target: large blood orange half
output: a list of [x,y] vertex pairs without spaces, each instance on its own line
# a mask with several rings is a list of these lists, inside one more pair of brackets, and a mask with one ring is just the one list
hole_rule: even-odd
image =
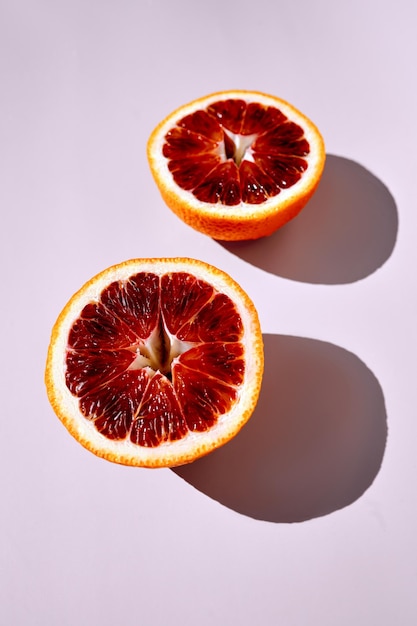
[[252,414],[259,394],[263,370],[263,343],[257,312],[247,294],[228,275],[214,267],[193,259],[135,259],[109,268],[93,278],[73,296],[60,315],[53,329],[48,353],[45,379],[49,399],[56,413],[73,436],[88,449],[99,456],[118,463],[147,467],[173,466],[190,462],[227,442],[238,432]]
[[268,235],[297,215],[314,193],[321,177],[325,160],[324,142],[316,126],[304,115],[288,103],[276,97],[252,91],[229,91],[209,95],[181,107],[172,113],[155,128],[148,141],[148,159],[153,176],[165,202],[182,220],[198,230],[218,240],[236,240],[255,239]]

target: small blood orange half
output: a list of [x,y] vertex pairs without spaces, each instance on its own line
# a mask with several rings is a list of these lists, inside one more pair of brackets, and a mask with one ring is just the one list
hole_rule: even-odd
[[258,317],[253,303],[236,282],[219,269],[194,259],[173,258],[169,259],[136,259],[111,267],[91,279],[73,296],[60,315],[53,329],[48,353],[45,380],[49,399],[56,413],[72,435],[85,447],[99,456],[118,463],[146,467],[174,466],[190,462],[224,444],[238,432],[252,414],[259,394],[263,370],[263,342]]
[[247,240],[269,235],[298,214],[314,193],[321,177],[325,160],[324,142],[316,126],[304,115],[288,103],[276,97],[252,91],[230,91],[213,94],[194,101],[176,110],[157,126],[149,138],[147,150],[151,172],[165,202],[185,223],[218,240]]

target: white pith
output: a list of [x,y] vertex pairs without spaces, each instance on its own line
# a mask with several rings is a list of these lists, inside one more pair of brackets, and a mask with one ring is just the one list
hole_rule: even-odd
[[[238,166],[239,166],[244,159],[250,162],[254,162],[252,147],[252,145],[259,134],[243,135],[233,133],[227,129],[223,129],[233,143],[235,148],[233,159]],[[226,151],[224,142],[219,143],[218,153],[223,162],[227,161]]]
[[[135,358],[129,366],[128,370],[136,370],[144,368],[148,368],[148,373],[151,377],[155,372],[159,371],[164,374],[171,372],[172,365],[179,356],[189,350],[197,344],[197,342],[186,342],[179,339],[168,331],[162,319],[163,330],[163,339],[161,338],[160,329],[157,325],[152,332],[149,337],[141,342],[137,346],[132,346],[132,350],[135,354]],[[164,339],[165,344],[169,349],[163,361],[161,358],[161,343]]]
[[[192,455],[193,449],[197,449],[209,451],[231,437],[243,425],[242,416],[245,408],[251,407],[256,400],[259,387],[259,378],[262,374],[262,365],[256,345],[259,350],[260,331],[242,303],[242,294],[239,286],[224,279],[222,273],[210,266],[202,267],[199,263],[191,267],[192,260],[185,260],[183,264],[166,260],[160,261],[159,265],[138,259],[137,266],[131,262],[112,268],[101,274],[92,284],[88,284],[72,298],[56,324],[56,342],[48,360],[48,368],[53,384],[54,397],[50,399],[59,407],[64,414],[61,418],[67,427],[78,440],[100,456],[107,457],[110,450],[113,461],[132,464],[150,466],[159,464],[162,457],[167,464],[175,464],[177,459]],[[135,273],[148,271],[160,275],[171,272],[189,271],[195,276],[210,283],[216,290],[231,297],[243,322],[243,336],[241,340],[245,349],[245,368],[244,381],[240,387],[238,398],[229,412],[219,417],[215,426],[209,430],[201,433],[190,432],[180,440],[161,444],[155,448],[142,447],[131,442],[129,437],[121,441],[110,440],[98,432],[93,423],[84,417],[79,410],[79,401],[67,388],[65,378],[65,364],[69,331],[85,305],[98,300],[103,289],[114,280],[126,280]],[[147,346],[148,355],[139,352],[134,366],[152,367],[150,354],[155,346],[153,338]],[[172,338],[171,353],[173,360],[178,354],[188,350],[191,345]]]

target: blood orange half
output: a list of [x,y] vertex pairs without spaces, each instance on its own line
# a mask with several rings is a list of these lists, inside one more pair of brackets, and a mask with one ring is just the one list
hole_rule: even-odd
[[325,155],[324,141],[316,126],[304,115],[289,103],[277,97],[250,91],[229,91],[212,94],[194,101],[177,109],[155,128],[149,139],[147,150],[151,171],[163,198],[168,206],[185,222],[196,229],[219,240],[236,240],[255,239],[268,235],[297,215],[309,200],[316,189],[324,169]]
[[260,390],[263,368],[263,343],[257,312],[249,297],[230,276],[212,266],[193,259],[174,258],[170,259],[135,259],[109,268],[93,278],[73,296],[60,315],[53,329],[48,353],[45,380],[49,399],[56,413],[72,435],[90,451],[113,462],[144,467],[174,466],[190,462],[224,444],[238,432],[253,412]]

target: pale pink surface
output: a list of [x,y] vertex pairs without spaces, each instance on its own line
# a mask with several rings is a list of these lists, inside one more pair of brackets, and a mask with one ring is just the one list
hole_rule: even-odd
[[[0,9],[0,120],[2,300],[2,371],[0,568],[0,623],[7,625],[208,625],[321,626],[415,625],[417,618],[416,579],[417,473],[415,281],[417,217],[415,202],[416,93],[414,75],[416,10],[411,2],[388,2],[302,3],[214,1],[201,6],[185,0],[171,2],[4,0]],[[89,454],[70,437],[54,415],[44,392],[43,371],[51,327],[68,298],[93,274],[128,257],[191,256],[219,266],[238,280],[257,305],[265,337],[267,371],[258,409],[242,435],[218,453],[194,465],[176,470],[147,471],[112,465]],[[318,193],[302,215],[270,239],[252,244],[222,245],[186,227],[163,205],[146,163],[146,141],[154,126],[177,106],[216,90],[257,89],[289,100],[318,124],[330,155]]]

